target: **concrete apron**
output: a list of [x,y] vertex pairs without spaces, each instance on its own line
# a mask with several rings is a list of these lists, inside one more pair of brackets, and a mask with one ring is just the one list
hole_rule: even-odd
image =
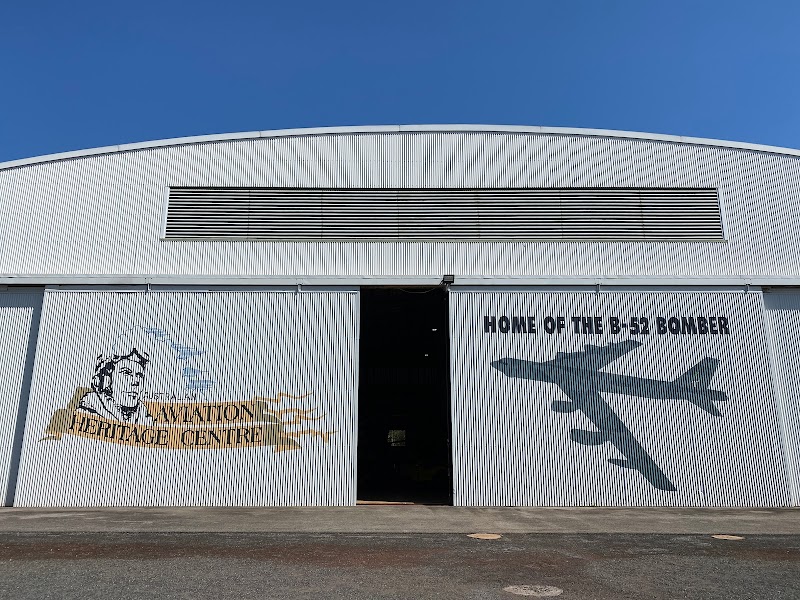
[[209,508],[205,507],[171,508],[0,508],[0,532],[208,532],[352,533],[357,534],[380,533],[468,533],[607,534],[728,534],[751,535],[800,535],[800,509],[658,508],[464,508],[413,505],[409,506],[365,506],[334,508]]

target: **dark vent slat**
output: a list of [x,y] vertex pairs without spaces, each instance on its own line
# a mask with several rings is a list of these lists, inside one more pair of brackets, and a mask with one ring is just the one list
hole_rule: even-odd
[[436,189],[344,189],[175,187],[170,189],[166,229],[166,239],[208,240],[213,239],[296,241],[415,241],[434,240],[457,241],[622,241],[719,241],[724,240],[717,190],[709,188],[664,189],[658,188]]

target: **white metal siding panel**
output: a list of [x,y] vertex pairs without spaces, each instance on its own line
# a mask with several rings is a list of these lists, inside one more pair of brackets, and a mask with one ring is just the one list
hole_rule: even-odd
[[8,240],[7,229],[12,221],[11,212],[14,206],[14,202],[10,200],[18,196],[17,184],[21,170],[17,169],[0,174],[0,272],[7,272],[6,268],[8,249]]
[[[660,141],[553,134],[470,132],[386,132],[318,135],[209,142],[79,158],[0,170],[0,198],[6,217],[2,272],[6,274],[102,275],[313,276],[393,275],[441,276],[444,272],[482,277],[587,276],[737,277],[749,275],[797,277],[800,271],[794,239],[800,234],[797,216],[800,182],[800,157]],[[409,187],[572,187],[577,186],[718,187],[730,239],[724,243],[642,243],[634,246],[610,243],[544,243],[540,244],[431,242],[403,243],[164,242],[160,240],[165,188],[169,186]],[[120,260],[109,248],[119,249],[126,257]]]
[[[767,348],[761,293],[565,293],[452,291],[451,296],[451,352],[454,494],[455,505],[622,506],[651,505],[700,506],[786,506],[790,502]],[[642,344],[602,368],[603,372],[654,380],[637,384],[636,396],[602,392],[601,396],[677,490],[663,491],[650,483],[638,470],[617,467],[607,461],[623,455],[608,442],[597,446],[580,445],[570,439],[570,429],[599,430],[583,412],[558,413],[551,406],[552,401],[567,401],[570,397],[555,383],[508,377],[490,364],[504,357],[540,362],[555,360],[557,352],[584,352],[586,344],[601,346],[633,339]],[[709,388],[727,394],[728,401],[717,403],[723,416],[715,417],[687,400],[642,398],[661,381],[674,380],[707,356],[720,361]],[[730,335],[660,335],[655,332],[655,317],[725,315],[730,323]],[[539,327],[538,334],[484,333],[485,315],[534,315]],[[650,335],[610,334],[608,327],[609,317],[650,316]],[[607,330],[601,335],[575,334],[570,327],[571,316],[602,316]],[[546,315],[566,317],[568,328],[562,333],[546,334],[541,327]],[[590,385],[578,378],[574,385]]]
[[3,336],[2,352],[0,352],[0,380],[2,384],[0,391],[0,502],[5,501],[9,496],[10,477],[15,473],[14,451],[19,451],[17,439],[26,415],[20,413],[20,403],[23,396],[26,376],[29,375],[34,352],[35,333],[42,301],[42,290],[0,292],[0,330]]
[[[47,292],[45,298],[15,505],[22,506],[253,505],[350,505],[355,503],[355,443],[358,318],[358,293],[342,291],[297,293],[268,291],[260,292],[163,292],[139,293],[87,292]],[[144,390],[177,395],[178,402],[188,394],[185,367],[197,368],[214,384],[196,399],[208,402],[247,401],[257,396],[276,397],[280,392],[311,397],[284,401],[278,407],[312,409],[322,419],[296,426],[333,432],[327,444],[320,437],[301,436],[299,450],[277,452],[270,446],[235,449],[195,450],[132,447],[69,435],[57,440],[41,440],[54,412],[68,403],[77,387],[89,387],[97,356],[128,346],[144,347],[152,358],[145,370]],[[168,340],[203,352],[183,362]],[[159,337],[143,328],[164,329],[168,338]]]
[[800,345],[797,334],[800,329],[800,291],[764,293],[764,298],[775,372],[776,393],[779,401],[781,422],[790,479],[793,505],[800,505],[800,391],[797,384],[797,375],[800,370]]

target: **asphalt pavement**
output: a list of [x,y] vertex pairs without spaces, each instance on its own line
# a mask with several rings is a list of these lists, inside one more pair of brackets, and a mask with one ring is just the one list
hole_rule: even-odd
[[0,509],[0,598],[28,599],[65,598],[97,599],[158,598],[242,599],[347,598],[423,598],[510,599],[523,596],[586,599],[649,598],[800,598],[800,511],[789,509],[469,509],[415,506],[401,507],[368,506],[351,508],[219,509]]
[[421,505],[393,506],[370,505],[353,507],[221,508],[199,507],[177,508],[152,507],[146,508],[0,508],[0,532],[208,532],[231,533],[468,533],[476,531],[503,533],[598,533],[621,534],[650,533],[695,533],[800,534],[800,509],[654,508],[532,508],[528,507],[472,508]]

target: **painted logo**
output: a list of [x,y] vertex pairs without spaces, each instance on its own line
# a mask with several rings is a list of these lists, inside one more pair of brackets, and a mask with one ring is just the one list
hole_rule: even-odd
[[[194,361],[204,354],[204,350],[177,343],[164,329],[136,327],[126,331],[113,342],[110,351],[97,357],[89,387],[77,387],[68,404],[53,413],[43,440],[56,441],[67,435],[111,443],[144,448],[213,450],[270,446],[276,451],[299,449],[301,439],[308,436],[320,437],[325,443],[334,432],[310,427],[310,423],[325,418],[301,404],[310,396],[279,393],[274,397],[255,396],[241,401],[205,401],[202,395],[217,383]],[[170,371],[174,376],[166,376],[168,386],[179,386],[183,392],[176,394],[148,391],[145,384],[154,359],[145,347],[157,346],[161,360],[157,373],[163,377]]]

